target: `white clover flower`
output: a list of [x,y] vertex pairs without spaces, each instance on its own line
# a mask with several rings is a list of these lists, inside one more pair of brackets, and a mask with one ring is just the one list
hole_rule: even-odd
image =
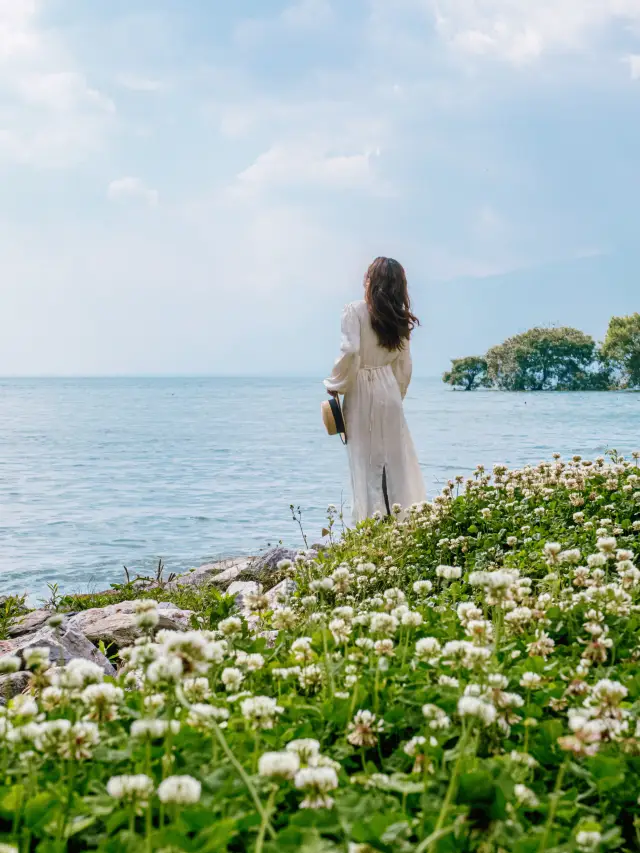
[[248,697],[241,702],[240,709],[243,716],[251,725],[255,729],[272,729],[277,716],[282,713],[284,709],[278,705],[275,699],[265,696],[258,696],[254,697]]
[[581,831],[576,834],[576,844],[579,850],[585,853],[590,853],[598,848],[602,841],[602,834],[597,831]]
[[290,631],[294,629],[298,622],[298,617],[295,611],[290,607],[282,607],[274,612],[272,619],[273,628],[277,630]]
[[146,670],[146,680],[152,684],[174,684],[180,681],[183,671],[183,663],[181,658],[173,655],[164,654],[152,662]]
[[420,638],[416,643],[415,652],[415,656],[418,661],[430,663],[434,663],[438,661],[442,651],[441,643],[434,637]]
[[241,670],[235,667],[228,667],[223,670],[221,676],[222,683],[224,684],[225,688],[228,692],[238,691],[244,679],[244,675]]
[[291,646],[291,651],[295,660],[301,663],[307,663],[312,661],[315,655],[312,648],[312,640],[308,637],[300,637],[293,642]]
[[374,647],[375,654],[381,657],[392,657],[395,653],[393,640],[389,639],[383,639],[375,642]]
[[50,651],[49,647],[34,647],[23,650],[23,654],[24,664],[27,669],[33,671],[37,671],[48,668],[50,661]]
[[80,695],[80,700],[87,708],[89,720],[94,720],[98,722],[107,722],[115,720],[118,716],[118,710],[124,699],[124,693],[122,689],[110,683],[89,684]]
[[29,694],[21,694],[13,698],[9,707],[9,714],[11,717],[30,718],[35,718],[39,711],[37,702]]
[[630,561],[634,561],[634,552],[630,550],[626,549],[618,549],[616,552],[616,562],[620,563],[621,562]]
[[456,610],[457,615],[462,625],[466,626],[469,621],[481,619],[483,614],[481,609],[478,608],[474,602],[461,602],[458,606]]
[[425,719],[429,721],[428,727],[433,730],[445,730],[450,728],[451,720],[444,711],[437,706],[432,704],[426,704],[421,708]]
[[323,682],[324,676],[324,672],[322,668],[316,664],[311,664],[302,668],[301,668],[298,674],[298,680],[300,685],[303,690],[316,690],[320,688]]
[[523,784],[518,783],[514,787],[514,794],[519,805],[521,805],[527,808],[536,808],[539,804],[539,800],[533,791]]
[[182,688],[186,698],[190,702],[195,703],[204,701],[211,696],[211,688],[207,677],[199,676],[201,677],[187,678],[182,681]]
[[186,720],[186,724],[197,730],[205,732],[210,731],[215,728],[216,723],[221,728],[225,728],[230,715],[228,709],[201,703],[196,703],[191,706]]
[[415,757],[422,752],[421,747],[427,744],[426,738],[422,736],[416,736],[412,738],[404,745],[403,750],[408,756],[416,758]]
[[36,750],[45,754],[52,755],[57,755],[63,743],[69,739],[69,734],[71,730],[71,722],[66,719],[59,719],[51,721],[45,721],[41,723],[33,723],[30,727],[22,726],[21,728],[33,743]]
[[67,701],[67,696],[63,690],[57,686],[48,686],[41,691],[40,698],[40,702],[43,709],[47,711],[54,711]]
[[[221,664],[227,655],[228,649],[227,644],[225,640],[209,641],[204,648],[203,653],[204,660],[210,663],[217,664]],[[199,670],[202,667],[198,666]]]
[[354,746],[363,746],[367,747],[374,746],[378,740],[378,734],[384,730],[384,721],[377,718],[375,714],[370,711],[366,710],[359,710],[355,715],[353,721],[349,723],[347,741]]
[[438,679],[438,685],[441,687],[456,689],[459,687],[459,680],[454,677],[449,676],[445,675],[441,675]]
[[515,751],[510,752],[510,760],[515,763],[526,767],[529,769],[535,769],[538,765],[537,760],[527,753]]
[[278,752],[268,752],[263,754],[259,760],[258,771],[260,775],[265,777],[289,780],[293,779],[300,768],[300,758],[293,750]]
[[611,559],[615,556],[615,552],[617,547],[617,541],[615,537],[603,536],[597,540],[596,545],[597,549],[608,558]]
[[103,682],[104,678],[104,672],[101,666],[91,661],[79,658],[76,658],[69,661],[61,671],[62,684],[69,688],[81,690],[90,684],[98,684]]
[[135,622],[138,628],[142,630],[151,630],[157,626],[160,620],[160,615],[157,609],[146,609],[139,612],[136,611],[135,618]]
[[550,561],[555,562],[562,549],[561,543],[553,542],[546,542],[543,549],[544,556]]
[[428,595],[433,589],[433,585],[431,581],[427,580],[420,580],[413,583],[413,590],[417,595],[422,596]]
[[375,645],[374,641],[370,638],[358,638],[355,643],[356,647],[365,651],[372,651]]
[[114,799],[130,803],[136,802],[141,806],[145,806],[154,791],[154,782],[150,777],[144,774],[138,774],[136,775],[123,775],[111,777],[107,783],[106,789],[108,794]]
[[223,620],[218,623],[218,629],[224,637],[232,638],[241,634],[242,633],[243,623],[241,619],[235,616],[231,616]]
[[628,689],[621,683],[608,679],[601,679],[592,688],[591,701],[598,703],[605,707],[611,708],[616,707],[628,696]]
[[351,632],[351,626],[348,622],[341,618],[335,618],[330,621],[328,626],[334,640],[338,644],[348,642]]
[[416,628],[422,625],[423,621],[423,617],[419,612],[415,611],[409,611],[404,613],[401,619],[401,624],[406,627],[412,628]]
[[375,613],[371,615],[370,626],[370,632],[374,634],[391,635],[395,633],[398,627],[398,622],[396,618],[389,614],[385,613]]
[[[255,672],[263,668],[265,663],[264,657],[260,653],[246,654],[245,656],[243,652],[244,657],[242,658],[241,665],[245,667],[248,672]],[[240,660],[236,661],[240,664]]]
[[526,624],[532,620],[534,616],[533,612],[529,607],[521,606],[513,609],[505,614],[505,622],[510,625],[520,627]]
[[473,696],[464,696],[459,699],[457,708],[459,717],[472,717],[478,719],[485,726],[489,726],[495,722],[497,715],[495,707],[491,704]]
[[157,610],[158,606],[158,602],[152,599],[139,599],[134,602],[134,610],[135,614],[140,614]]
[[435,571],[436,576],[446,580],[456,580],[461,578],[462,574],[462,569],[456,566],[438,565]]
[[19,657],[9,655],[0,659],[0,675],[5,674],[11,674],[19,671],[21,666],[21,662]]
[[580,562],[581,557],[581,553],[579,549],[576,548],[563,551],[558,555],[558,561],[561,563],[566,563],[576,565]]
[[320,750],[320,742],[314,739],[307,738],[303,739],[297,739],[288,743],[285,748],[288,752],[295,753],[298,757],[301,764],[304,765],[308,764],[319,756]]
[[163,738],[170,730],[173,734],[177,734],[180,730],[180,724],[177,720],[140,719],[133,722],[131,726],[130,733],[132,738],[156,740]]
[[302,768],[296,775],[294,781],[295,787],[306,792],[306,796],[299,808],[309,808],[313,809],[324,808],[331,808],[334,801],[327,793],[338,788],[338,778],[335,768],[323,766]]
[[192,805],[199,802],[201,794],[201,782],[188,775],[181,776],[171,776],[162,781],[158,788],[158,797],[162,803],[168,804],[168,803],[180,805]]
[[310,583],[309,586],[312,592],[328,592],[332,590],[334,586],[334,580],[330,577],[327,577],[315,580]]
[[148,694],[144,699],[144,707],[150,711],[158,711],[165,707],[167,698],[163,693]]
[[74,724],[69,731],[69,735],[66,739],[62,739],[59,748],[58,753],[61,757],[76,760],[85,760],[91,758],[93,753],[93,748],[99,744],[100,740],[100,732],[98,726],[92,722],[82,721]]
[[526,671],[522,676],[519,683],[521,687],[528,689],[535,689],[540,686],[542,682],[542,678],[538,673]]
[[0,842],[0,853],[19,853],[18,849],[15,845]]

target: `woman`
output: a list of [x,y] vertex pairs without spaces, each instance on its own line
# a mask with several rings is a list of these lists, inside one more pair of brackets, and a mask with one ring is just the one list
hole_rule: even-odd
[[378,257],[370,266],[365,277],[365,300],[346,305],[343,315],[341,352],[331,375],[324,383],[330,395],[344,394],[344,408],[353,496],[353,518],[356,523],[376,513],[390,513],[395,504],[403,508],[425,500],[424,482],[404,415],[402,403],[410,383],[412,367],[409,343],[411,332],[420,321],[412,314],[404,268],[391,258]]

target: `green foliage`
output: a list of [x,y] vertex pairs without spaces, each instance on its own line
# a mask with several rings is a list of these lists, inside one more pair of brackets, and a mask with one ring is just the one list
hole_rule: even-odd
[[640,312],[622,317],[613,317],[610,322],[602,349],[603,355],[611,360],[621,373],[624,386],[630,388],[640,388]]
[[510,338],[489,350],[485,357],[472,357],[452,360],[452,369],[443,375],[443,382],[469,390],[486,386],[508,391],[584,391],[611,390],[617,387],[616,376],[622,369],[623,350],[627,353],[626,370],[630,376],[635,368],[640,382],[640,349],[637,349],[637,362],[631,352],[640,340],[640,331],[634,345],[632,332],[627,332],[624,343],[610,344],[599,348],[592,337],[570,327],[536,328]]
[[443,381],[448,384],[469,391],[482,387],[488,387],[491,383],[487,373],[487,360],[483,357],[473,356],[457,359],[453,359],[451,370],[443,373]]
[[[178,851],[185,853],[300,853],[599,853],[638,850],[640,779],[640,571],[637,556],[640,533],[640,469],[614,453],[610,462],[555,461],[513,472],[497,465],[491,477],[480,467],[470,479],[456,478],[433,503],[416,506],[404,517],[366,521],[317,558],[296,564],[297,592],[274,611],[261,594],[246,598],[250,619],[228,619],[229,601],[214,590],[164,588],[156,592],[197,611],[205,629],[184,634],[165,632],[124,652],[121,673],[103,683],[92,667],[34,667],[29,697],[16,698],[0,716],[0,839],[23,853]],[[126,798],[116,777],[146,776],[147,794]],[[154,609],[145,596],[137,610]],[[140,727],[157,728],[145,737]]]
[[26,596],[9,595],[0,597],[0,640],[4,640],[8,639],[10,630],[18,618],[26,613],[28,609],[26,605]]
[[575,329],[563,327],[550,329],[536,328],[511,338],[487,352],[487,362],[489,375],[496,386],[504,390],[521,391],[566,390],[582,389],[588,385],[589,370],[594,360],[596,345],[592,338]]

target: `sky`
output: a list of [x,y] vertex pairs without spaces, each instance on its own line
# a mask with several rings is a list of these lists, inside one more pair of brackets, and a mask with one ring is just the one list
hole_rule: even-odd
[[640,142],[640,0],[252,0],[0,0],[0,376],[126,374],[325,375],[336,355],[342,305],[361,296],[364,270],[376,255],[394,256],[406,266],[416,312],[423,321],[414,341],[415,372],[435,376],[456,356],[479,353],[508,336],[538,324],[572,324],[601,339],[611,316],[640,310],[638,218]]

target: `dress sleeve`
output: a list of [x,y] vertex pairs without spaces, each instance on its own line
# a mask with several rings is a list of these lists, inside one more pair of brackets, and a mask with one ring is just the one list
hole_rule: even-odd
[[400,389],[402,400],[406,395],[411,380],[412,372],[412,360],[409,342],[407,341],[395,360],[392,365],[392,368]]
[[356,311],[352,305],[347,305],[342,315],[342,334],[340,354],[335,363],[331,376],[323,381],[327,390],[344,394],[348,389],[359,368],[360,356],[360,321]]

